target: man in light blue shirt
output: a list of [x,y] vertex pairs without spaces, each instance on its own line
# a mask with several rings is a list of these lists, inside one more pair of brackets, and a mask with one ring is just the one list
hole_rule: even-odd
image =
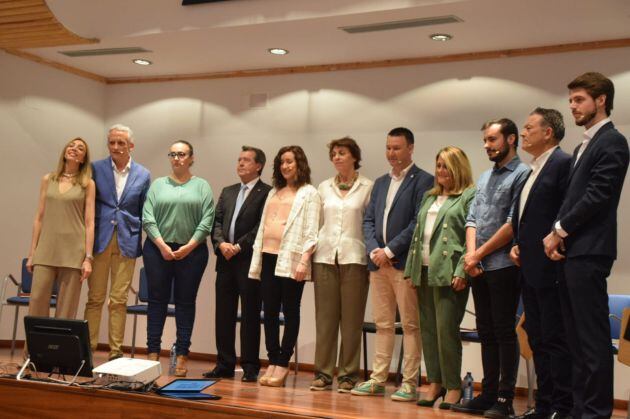
[[478,182],[475,198],[470,208],[466,226],[467,253],[465,257],[465,270],[472,279],[472,289],[476,312],[476,322],[481,343],[484,378],[482,382],[482,393],[469,402],[453,406],[452,410],[476,414],[492,418],[506,418],[514,414],[512,405],[519,358],[518,340],[515,331],[515,319],[520,293],[518,282],[518,269],[508,256],[513,235],[511,220],[514,204],[529,173],[529,167],[520,160],[516,152],[518,144],[518,130],[514,122],[506,118],[486,122],[482,127],[484,147],[489,159],[495,163],[493,168],[483,173]]

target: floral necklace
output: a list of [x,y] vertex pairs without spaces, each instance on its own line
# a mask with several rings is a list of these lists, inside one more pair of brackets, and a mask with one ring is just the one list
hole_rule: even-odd
[[335,183],[339,190],[343,191],[347,191],[351,189],[358,177],[358,172],[355,172],[354,176],[350,182],[342,182],[339,173],[335,178]]

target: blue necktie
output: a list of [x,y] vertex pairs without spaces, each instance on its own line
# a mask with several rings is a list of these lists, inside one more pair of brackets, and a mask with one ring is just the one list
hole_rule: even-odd
[[239,194],[238,194],[234,211],[230,226],[229,233],[229,239],[231,243],[234,243],[234,238],[235,224],[237,217],[244,202],[245,198],[245,194],[248,188],[247,185],[242,185]]

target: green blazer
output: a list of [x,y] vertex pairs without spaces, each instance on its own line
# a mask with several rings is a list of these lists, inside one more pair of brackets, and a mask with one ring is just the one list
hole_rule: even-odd
[[[470,205],[475,195],[475,187],[467,188],[460,196],[449,196],[440,209],[435,222],[430,242],[430,248],[428,272],[428,286],[450,286],[454,276],[465,277],[464,264],[466,219]],[[428,210],[438,197],[425,194],[421,203],[417,218],[417,222],[407,260],[404,274],[405,278],[410,278],[417,287],[420,283],[422,266],[422,247],[425,223]]]

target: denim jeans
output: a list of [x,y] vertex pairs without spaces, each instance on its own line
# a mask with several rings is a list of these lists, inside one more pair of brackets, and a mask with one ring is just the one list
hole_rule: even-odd
[[[161,340],[167,313],[168,304],[172,288],[174,293],[176,329],[176,355],[188,355],[195,316],[197,294],[201,280],[209,258],[208,248],[205,242],[200,244],[184,259],[168,261],[164,260],[158,248],[151,240],[146,239],[143,249],[143,258],[145,270],[147,276],[148,296],[147,331],[147,347],[149,353],[159,353],[161,349]],[[167,243],[172,250],[176,250],[182,245],[174,243]]]
[[[261,280],[261,293],[263,302],[264,318],[265,342],[268,354],[269,364],[287,368],[298,338],[300,322],[300,305],[305,281],[298,282],[290,278],[275,276],[274,272],[278,255],[263,253]],[[284,317],[284,333],[280,344],[279,330],[280,326],[279,314],[282,309]]]

